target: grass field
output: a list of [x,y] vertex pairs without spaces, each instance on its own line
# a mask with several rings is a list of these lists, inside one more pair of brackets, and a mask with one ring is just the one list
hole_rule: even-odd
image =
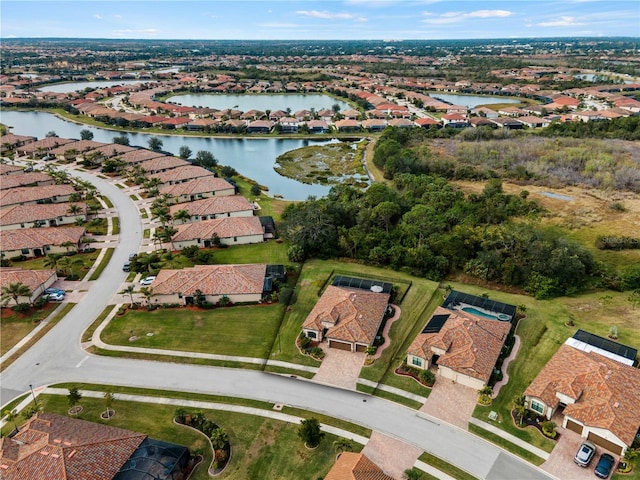
[[[116,316],[102,333],[102,340],[109,344],[197,352],[263,358],[267,357],[276,336],[283,308],[281,304],[263,305],[237,306],[207,310],[177,309],[160,309],[150,312],[143,310],[129,310],[124,316]],[[133,336],[139,337],[134,343],[128,340]]]
[[[307,450],[297,435],[297,425],[255,416],[222,411],[204,411],[205,415],[228,433],[232,449],[230,464],[218,478],[233,480],[290,478],[313,480],[323,477],[333,465],[335,454],[332,444],[338,437],[327,434],[316,450]],[[175,407],[155,404],[151,405],[116,400],[113,405],[116,415],[109,421],[109,425],[145,433],[153,438],[187,446],[190,450],[203,453],[206,459],[190,478],[196,480],[210,479],[205,470],[211,462],[211,450],[203,436],[192,430],[172,423]],[[98,423],[108,423],[101,420],[99,415],[106,408],[103,399],[82,398],[81,403],[84,409],[78,418]],[[65,395],[40,395],[44,411],[66,415],[69,406]]]
[[0,309],[0,325],[1,329],[0,342],[0,356],[8,351],[37,326],[39,322],[48,316],[58,305],[54,303],[49,303],[43,308],[29,313],[25,315],[14,312],[10,307],[4,307]]
[[[76,267],[77,271],[81,276],[89,270],[94,263],[101,250],[97,250],[91,253],[77,253],[69,257],[71,260],[75,260],[79,258],[83,260],[83,265],[79,268]],[[45,269],[44,262],[47,257],[43,256],[23,261],[12,261],[12,266],[24,269],[33,270],[40,270]]]

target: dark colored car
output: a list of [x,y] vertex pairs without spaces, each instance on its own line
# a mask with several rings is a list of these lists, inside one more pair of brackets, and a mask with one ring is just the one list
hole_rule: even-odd
[[131,267],[130,263],[125,263],[123,266],[123,271],[126,272],[130,272],[130,267]]
[[574,458],[575,463],[576,463],[582,467],[587,467],[596,453],[596,448],[594,444],[588,441],[584,441],[580,446]]
[[605,479],[608,478],[613,468],[615,461],[614,457],[607,453],[603,453],[600,457],[597,464],[595,468],[595,474],[597,477]]

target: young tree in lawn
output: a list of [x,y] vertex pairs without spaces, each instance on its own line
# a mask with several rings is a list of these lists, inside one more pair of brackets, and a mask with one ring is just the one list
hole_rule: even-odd
[[10,283],[1,289],[2,293],[0,298],[1,298],[4,306],[9,302],[12,298],[17,306],[19,297],[30,297],[32,293],[28,286],[20,282],[15,283]]
[[333,442],[333,447],[335,451],[339,453],[344,452],[353,452],[356,446],[354,441],[343,437],[339,437],[338,439]]
[[301,423],[298,429],[298,436],[304,441],[305,445],[311,448],[317,447],[322,439],[325,435],[325,433],[321,431],[319,422],[316,418],[312,418],[306,419],[301,420]]
[[18,427],[16,421],[18,414],[16,409],[10,410],[8,409],[3,412],[6,422],[11,422],[14,424],[15,430],[18,430]]
[[57,271],[59,267],[59,262],[62,257],[62,255],[57,253],[52,253],[47,255],[47,256],[43,261],[43,265],[45,268],[49,268],[53,269]]
[[110,407],[112,407],[115,400],[114,394],[110,391],[106,391],[103,396],[105,403],[106,410],[106,414],[107,418],[108,418],[112,417],[111,412],[116,412]]
[[74,409],[80,402],[81,398],[82,400],[82,395],[76,387],[71,387],[73,388],[69,388],[69,393],[67,396],[68,401],[70,409]]

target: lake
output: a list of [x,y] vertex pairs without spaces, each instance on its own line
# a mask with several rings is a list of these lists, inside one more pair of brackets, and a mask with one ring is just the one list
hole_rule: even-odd
[[286,111],[289,107],[292,113],[301,110],[313,108],[317,111],[324,109],[332,109],[333,104],[338,104],[341,111],[352,108],[349,104],[326,95],[320,94],[299,94],[294,94],[188,94],[172,96],[166,101],[186,106],[215,108],[219,110],[236,109],[245,112],[250,110],[269,111],[281,110]]
[[200,149],[212,152],[221,165],[230,165],[243,175],[269,187],[269,195],[280,195],[287,200],[304,200],[310,195],[321,197],[327,194],[331,187],[322,185],[310,185],[279,175],[273,168],[277,157],[288,151],[312,144],[319,145],[336,142],[337,140],[291,139],[267,138],[204,138],[119,132],[75,123],[64,120],[50,113],[36,112],[0,111],[0,122],[13,127],[11,132],[18,135],[30,135],[42,139],[51,130],[55,131],[59,137],[80,139],[80,130],[87,129],[94,132],[94,141],[110,143],[114,137],[124,133],[129,137],[131,145],[147,148],[149,137],[156,136],[163,141],[163,150],[177,156],[181,146],[186,145],[192,150],[194,156]]
[[516,104],[521,103],[521,100],[510,97],[494,96],[486,96],[462,94],[452,94],[428,93],[431,97],[451,104],[465,106],[469,108],[474,108],[479,105],[498,104],[504,104],[509,103]]
[[87,88],[95,88],[93,89],[105,88],[119,85],[136,84],[151,81],[149,80],[114,80],[110,81],[87,81],[63,83],[41,87],[39,90],[44,92],[67,93],[83,90]]

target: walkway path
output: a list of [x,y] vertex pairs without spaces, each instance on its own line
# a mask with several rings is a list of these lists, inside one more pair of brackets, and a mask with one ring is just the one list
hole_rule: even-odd
[[502,387],[507,384],[509,380],[509,376],[507,372],[509,364],[515,359],[519,350],[520,346],[520,337],[516,335],[514,337],[514,344],[511,351],[510,355],[504,360],[501,371],[503,372],[503,378],[494,385],[492,395],[493,400],[497,397]]

